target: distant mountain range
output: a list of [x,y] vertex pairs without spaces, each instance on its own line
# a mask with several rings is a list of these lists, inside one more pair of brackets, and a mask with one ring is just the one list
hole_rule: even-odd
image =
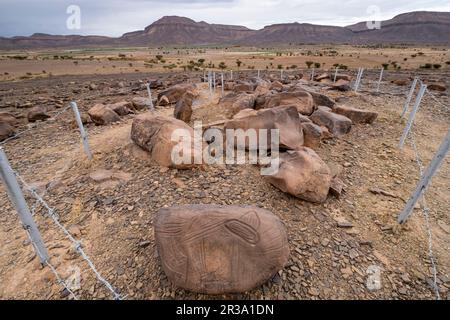
[[0,49],[27,49],[61,47],[67,48],[100,46],[104,47],[115,46],[163,46],[174,45],[181,46],[204,45],[251,45],[255,46],[266,45],[295,44],[382,44],[391,43],[414,44],[450,44],[450,12],[430,12],[423,11],[402,14],[381,23],[381,29],[368,29],[365,21],[348,27],[326,26],[302,23],[294,23],[278,24],[267,26],[260,30],[254,30],[241,26],[211,24],[204,22],[196,22],[186,17],[167,16],[160,19],[142,30],[127,33],[118,38],[98,36],[84,36],[72,35],[68,36],[41,34],[34,34],[29,37],[16,37],[8,38],[0,37]]

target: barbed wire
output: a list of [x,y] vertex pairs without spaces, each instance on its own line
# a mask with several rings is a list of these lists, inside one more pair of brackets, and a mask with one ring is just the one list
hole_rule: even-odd
[[[425,190],[423,190],[422,197],[422,212],[425,219],[425,226],[427,231],[428,249],[428,255],[432,266],[433,280],[433,289],[435,292],[437,300],[440,300],[439,288],[437,284],[437,268],[434,256],[433,249],[432,233],[431,228],[429,216],[430,210],[427,205],[425,194]],[[413,128],[410,133],[410,140],[415,154],[415,158],[419,169],[420,177],[424,176],[424,166],[418,149],[415,141],[414,132]]]
[[[2,146],[6,144],[6,143],[23,135],[37,128],[42,122],[36,122],[35,124],[31,126],[27,129],[16,134],[0,142],[0,146]],[[68,106],[53,116],[51,117],[54,119],[56,119],[61,115],[71,108],[71,106]]]
[[36,199],[47,210],[47,214],[69,239],[74,245],[75,249],[88,264],[91,269],[99,281],[112,293],[115,300],[122,300],[126,297],[122,297],[114,288],[97,270],[95,266],[89,257],[84,251],[80,242],[76,240],[68,230],[63,226],[59,220],[59,218],[54,209],[50,207],[44,199],[18,174],[18,172],[13,170],[14,175],[20,180],[23,185]]
[[[48,260],[47,260],[43,263],[48,266],[55,276],[57,280],[57,283],[63,286],[69,293],[73,298],[74,300],[78,300],[77,296],[74,293],[69,287],[65,281],[58,273],[56,269],[52,266]],[[24,227],[24,228],[29,239],[34,249],[38,256],[44,256],[40,251],[38,247],[39,246],[34,245],[34,243],[32,239],[29,231],[28,228]]]

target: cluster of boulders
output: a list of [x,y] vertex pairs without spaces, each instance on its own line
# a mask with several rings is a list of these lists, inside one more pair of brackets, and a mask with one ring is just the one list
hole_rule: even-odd
[[[164,271],[172,282],[179,287],[198,292],[216,294],[249,290],[266,281],[285,265],[289,254],[286,231],[282,223],[274,214],[262,209],[251,207],[221,206],[208,205],[165,208],[158,212],[155,222],[155,238]],[[254,129],[258,132],[265,128],[269,136],[272,129],[278,129],[280,141],[279,170],[271,175],[265,177],[269,183],[281,190],[303,200],[318,203],[325,202],[329,194],[339,195],[343,188],[343,184],[314,150],[318,148],[322,140],[348,134],[355,123],[371,124],[378,117],[376,113],[338,104],[327,96],[313,91],[301,80],[293,83],[253,79],[249,81],[226,82],[224,87],[232,91],[219,100],[218,106],[229,119],[223,123],[223,129]],[[194,136],[194,130],[189,124],[192,113],[192,105],[195,95],[191,87],[178,85],[161,92],[157,101],[166,101],[171,104],[176,104],[174,113],[175,118],[148,113],[135,117],[131,131],[131,138],[138,145],[147,151],[159,165],[179,169],[189,169],[197,165],[192,160],[190,165],[174,163],[171,154],[176,143],[171,140],[173,132],[178,129],[182,129]],[[190,154],[192,158],[203,150],[191,143]],[[235,147],[248,150],[252,148],[245,139]]]

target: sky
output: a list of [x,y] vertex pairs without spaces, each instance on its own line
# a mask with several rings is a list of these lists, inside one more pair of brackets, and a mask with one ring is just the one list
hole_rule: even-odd
[[[4,0],[0,0],[0,36],[27,36],[35,33],[119,36],[127,32],[141,30],[163,16],[174,15],[188,17],[196,21],[204,21],[211,23],[242,25],[255,30],[271,24],[293,22],[343,26],[363,21],[386,20],[398,14],[413,11],[450,11],[450,0],[295,0],[159,0]],[[78,6],[79,10],[72,11],[67,9],[73,5]]]

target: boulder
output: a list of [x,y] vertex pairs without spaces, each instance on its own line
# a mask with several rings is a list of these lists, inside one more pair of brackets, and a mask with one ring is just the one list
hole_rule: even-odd
[[410,80],[408,79],[394,79],[396,80],[392,80],[391,83],[392,83],[399,86],[405,86],[409,84],[410,82]]
[[314,102],[315,107],[316,106],[324,106],[332,108],[333,107],[337,104],[336,103],[334,100],[327,96],[319,93],[308,91],[309,94],[311,94]]
[[187,123],[191,121],[192,114],[193,112],[192,108],[194,97],[192,93],[188,92],[186,92],[183,96],[177,103],[174,110],[174,117]]
[[[249,129],[255,129],[259,140],[259,129],[267,129],[267,140],[268,147],[270,147],[271,137],[271,129],[278,129],[280,138],[280,149],[294,150],[302,146],[304,141],[302,127],[299,119],[299,115],[295,107],[278,107],[280,108],[266,109],[258,111],[253,110],[239,113],[236,117],[226,123],[223,129],[241,129],[245,131]],[[236,147],[249,149],[249,143],[247,138],[244,145],[246,146],[239,145]]]
[[336,83],[334,83],[330,86],[330,90],[345,91],[350,91],[351,89],[350,85],[350,81],[344,80],[341,79],[341,80],[336,81]]
[[[344,74],[338,74],[336,77],[336,81],[340,80],[344,80],[350,82],[352,80],[352,76]],[[334,79],[334,74],[333,76],[333,81]]]
[[15,134],[15,128],[9,124],[10,123],[0,121],[0,141],[2,141],[6,139]]
[[352,121],[348,118],[342,115],[335,113],[331,112],[331,109],[324,107],[319,107],[309,118],[317,125],[326,127],[333,135],[337,137],[341,136],[350,132],[352,125]]
[[[194,132],[192,128],[182,121],[180,120],[164,116],[154,115],[153,113],[147,112],[136,117],[132,123],[131,134],[131,139],[139,146],[150,153],[151,158],[161,166],[179,169],[189,169],[195,166],[194,161],[194,157],[196,154],[201,156],[202,149],[196,150],[194,148]],[[189,163],[178,164],[173,161],[172,156],[172,152],[179,143],[179,141],[172,141],[172,135],[176,129],[180,129],[190,136],[191,144]]]
[[280,92],[281,92],[283,88],[283,84],[282,83],[278,81],[274,81],[270,86],[270,90],[274,90]]
[[169,280],[176,286],[190,291],[207,294],[218,294],[246,292],[256,288],[270,279],[287,264],[289,256],[289,248],[286,228],[279,218],[269,211],[257,207],[241,206],[194,205],[164,208],[158,211],[154,220],[154,229],[156,245],[163,269]]
[[315,80],[320,82],[322,80],[328,79],[328,80],[330,79],[330,75],[327,73],[322,73],[322,74],[315,76]]
[[147,110],[151,108],[152,104],[150,98],[140,97],[136,97],[132,99],[132,105],[135,110]]
[[97,104],[89,110],[88,113],[91,119],[95,124],[100,125],[105,125],[111,123],[120,121],[120,119],[119,115],[110,108],[102,104]]
[[228,116],[233,116],[238,113],[242,110],[247,109],[253,109],[255,104],[255,96],[250,94],[244,93],[237,93],[233,92],[228,94],[221,98],[218,102],[219,106],[225,109]]
[[300,114],[309,115],[314,111],[314,101],[312,96],[308,92],[302,91],[296,91],[294,92],[283,92],[274,94],[267,97],[266,98],[265,108],[272,108],[282,106],[295,106]]
[[445,92],[447,89],[445,85],[441,83],[433,83],[431,84],[430,84],[426,87],[430,90],[436,91]]
[[155,80],[150,80],[149,82],[151,90],[152,89],[160,89],[164,87],[164,83],[160,80],[158,79],[153,79]]
[[224,90],[227,91],[232,91],[234,89],[235,83],[232,81],[228,81],[224,83]]
[[254,84],[247,82],[243,82],[241,83],[235,84],[233,90],[236,92],[248,92],[250,93],[254,91],[255,89],[255,88]]
[[45,107],[36,106],[38,107],[33,107],[27,114],[27,118],[29,122],[43,121],[51,117],[47,113],[47,111]]
[[193,94],[196,90],[196,89],[195,85],[191,84],[177,84],[163,91],[158,94],[158,100],[159,102],[164,95],[168,100],[169,104],[173,104],[177,102],[187,91],[191,91]]
[[158,99],[158,106],[168,106],[170,104],[170,100],[165,96],[164,95],[162,96]]
[[278,172],[271,176],[265,176],[270,183],[282,191],[304,200],[316,203],[321,203],[325,201],[329,192],[332,178],[330,170],[328,166],[323,161],[312,149],[306,147],[302,147],[294,151],[289,151],[280,154],[280,166]]
[[345,106],[337,106],[333,108],[333,112],[344,116],[350,119],[354,123],[361,123],[370,124],[374,122],[377,118],[379,113],[358,109],[354,108]]
[[16,117],[9,113],[3,112],[1,113],[0,114],[0,122],[6,123],[13,127],[18,125],[19,123],[19,122]]
[[317,125],[310,121],[311,122],[305,122],[301,123],[301,125],[303,129],[304,142],[304,146],[313,149],[319,148],[321,140],[322,136],[322,131],[321,127]]
[[122,101],[109,105],[105,106],[108,107],[111,109],[120,116],[124,116],[134,112],[131,110],[133,107],[132,103],[124,101]]

